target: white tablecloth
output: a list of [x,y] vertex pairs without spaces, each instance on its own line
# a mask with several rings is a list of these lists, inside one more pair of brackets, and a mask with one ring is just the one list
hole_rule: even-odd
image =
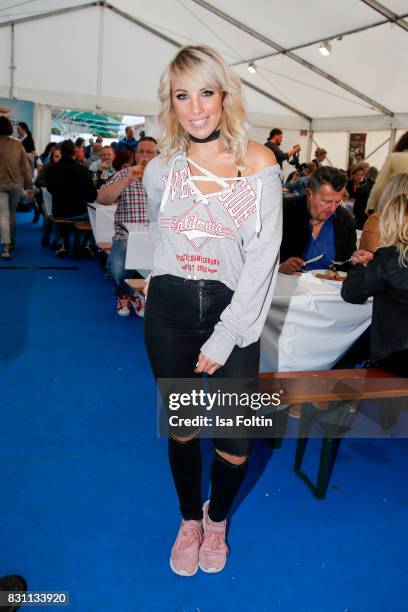
[[261,339],[261,371],[288,371],[321,370],[330,369],[371,323],[372,303],[361,305],[354,305],[343,302],[340,294],[341,283],[328,282],[317,279],[310,272],[297,276],[279,274],[274,296]]
[[88,205],[88,212],[95,240],[97,244],[106,243],[111,243],[114,233],[114,219],[117,205],[104,205],[93,203]]
[[[299,276],[279,274],[273,300],[261,338],[261,371],[284,371],[323,370],[330,369],[370,324],[372,313],[372,302],[362,305],[352,305],[343,301],[340,294],[341,282],[327,282],[316,279],[310,271]],[[126,224],[129,234],[126,259],[126,269],[151,270],[153,251],[147,226],[143,224]]]
[[153,248],[150,236],[148,224],[138,223],[128,223],[124,225],[129,232],[128,239],[126,257],[126,269],[131,270],[148,271],[152,269],[153,253]]

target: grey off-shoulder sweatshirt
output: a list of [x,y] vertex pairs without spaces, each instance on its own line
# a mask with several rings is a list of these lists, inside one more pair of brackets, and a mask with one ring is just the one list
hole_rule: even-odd
[[[219,178],[187,158],[185,154],[179,154],[164,165],[160,155],[152,160],[146,168],[142,184],[147,194],[148,213],[154,249],[152,276],[169,274],[188,279],[220,281],[234,291],[231,302],[223,312],[210,337],[201,348],[203,353],[221,365],[225,364],[235,345],[243,348],[259,339],[271,303],[279,265],[279,252],[282,235],[282,188],[280,167],[276,164],[253,175],[242,177]],[[203,174],[208,176],[206,180],[220,183],[219,191],[203,195],[196,186],[196,181],[203,181]]]

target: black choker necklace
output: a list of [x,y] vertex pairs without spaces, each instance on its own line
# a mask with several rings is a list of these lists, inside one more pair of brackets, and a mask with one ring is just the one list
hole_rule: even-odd
[[213,132],[208,136],[207,137],[202,139],[194,137],[193,135],[189,134],[191,141],[197,143],[205,143],[217,140],[220,136],[220,130],[218,129]]

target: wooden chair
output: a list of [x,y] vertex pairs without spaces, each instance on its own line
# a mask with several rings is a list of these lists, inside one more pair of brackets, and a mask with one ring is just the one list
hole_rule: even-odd
[[[408,398],[408,378],[398,378],[394,373],[382,369],[373,368],[369,369],[334,370],[324,371],[264,373],[260,375],[262,391],[267,391],[270,385],[269,394],[276,392],[278,385],[282,404],[302,404],[294,468],[295,473],[303,480],[318,499],[324,499],[326,494],[342,438],[347,429],[350,418],[350,402],[367,399]],[[318,412],[327,409],[327,402],[337,402],[334,421],[328,423],[322,439],[320,457],[316,484],[303,472],[302,465],[308,441],[308,434]],[[285,429],[288,416],[287,410],[277,412],[274,419],[275,437],[272,442],[273,448],[280,448],[282,441],[282,433]],[[398,409],[391,408],[380,412],[381,427],[387,431],[394,423],[398,415]],[[339,400],[343,400],[342,404],[338,404]]]

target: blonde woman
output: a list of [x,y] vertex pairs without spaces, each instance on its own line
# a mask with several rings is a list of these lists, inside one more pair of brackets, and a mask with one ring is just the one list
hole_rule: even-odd
[[[182,48],[161,77],[160,88],[162,137],[157,146],[162,154],[150,162],[146,169],[143,182],[147,195],[149,217],[153,225],[154,263],[147,296],[145,316],[145,340],[152,369],[156,378],[192,378],[203,374],[223,378],[256,378],[259,368],[259,338],[271,303],[278,267],[281,236],[281,208],[282,192],[280,170],[273,153],[262,145],[248,140],[240,82],[216,52],[206,47],[186,47]],[[171,552],[170,565],[175,574],[193,576],[199,567],[206,572],[219,572],[225,567],[228,550],[225,540],[226,518],[247,471],[249,444],[248,439],[216,439],[211,475],[211,497],[202,508],[200,442],[196,433],[181,438],[172,430],[169,441],[169,461],[182,513],[182,524]]]
[[376,210],[382,193],[385,187],[391,178],[397,174],[404,173],[408,173],[408,130],[400,138],[396,144],[391,154],[387,157],[372,189],[369,197],[366,210],[367,214]]
[[374,253],[380,245],[380,218],[382,211],[389,200],[399,196],[399,195],[408,193],[408,174],[399,174],[390,179],[390,180],[384,189],[379,200],[376,212],[370,215],[364,224],[360,242],[360,248]]
[[[370,296],[374,297],[372,322],[370,340],[370,360],[381,366],[392,370],[400,376],[408,377],[408,327],[407,323],[408,309],[408,186],[405,181],[406,191],[396,190],[393,195],[386,203],[381,215],[379,225],[381,246],[377,249],[372,260],[367,266],[357,263],[349,273],[342,289],[342,296],[345,301],[358,304],[366,301]],[[408,175],[398,175],[403,178]]]

